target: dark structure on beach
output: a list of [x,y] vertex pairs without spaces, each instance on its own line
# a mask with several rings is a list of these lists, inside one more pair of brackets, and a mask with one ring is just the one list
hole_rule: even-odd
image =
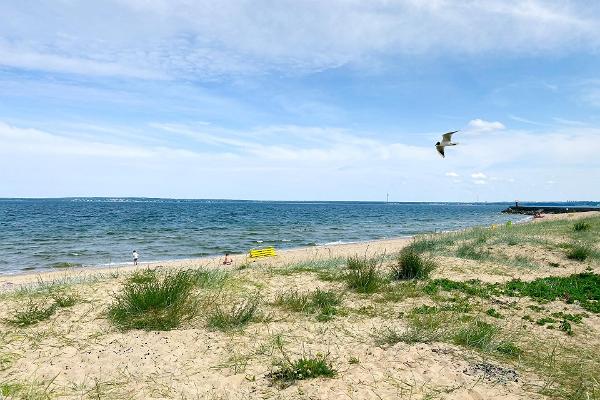
[[503,213],[514,214],[518,214],[533,215],[537,213],[553,214],[570,213],[577,212],[600,211],[600,207],[585,207],[575,206],[571,207],[565,206],[515,206],[508,207],[508,208],[502,211]]

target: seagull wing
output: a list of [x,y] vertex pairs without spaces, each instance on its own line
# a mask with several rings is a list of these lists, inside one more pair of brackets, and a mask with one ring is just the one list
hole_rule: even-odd
[[444,158],[445,158],[444,150],[444,146],[438,145],[436,145],[436,149],[440,155]]
[[451,131],[453,132],[449,132],[442,135],[443,142],[450,142],[451,140],[452,135],[459,131]]

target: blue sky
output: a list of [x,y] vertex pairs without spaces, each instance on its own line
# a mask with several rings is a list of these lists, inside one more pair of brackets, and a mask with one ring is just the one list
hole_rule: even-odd
[[[393,201],[600,200],[600,4],[592,1],[426,1],[241,1],[119,0],[96,2],[58,0],[53,2],[2,2],[0,10],[0,197],[121,196],[303,200],[384,200],[387,192]],[[445,131],[459,129],[457,147],[448,150],[445,160],[438,156],[433,145]]]

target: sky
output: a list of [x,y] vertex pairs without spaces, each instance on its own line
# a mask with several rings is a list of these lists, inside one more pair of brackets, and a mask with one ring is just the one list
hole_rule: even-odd
[[[0,1],[0,197],[75,197],[82,196],[246,199],[267,200],[370,200],[425,201],[600,200],[600,3],[596,1],[478,0],[330,0],[326,1],[256,0],[107,0],[94,2],[71,0],[39,1]],[[433,144],[448,130],[460,130],[453,138],[460,144],[446,150],[446,158],[439,157]]]

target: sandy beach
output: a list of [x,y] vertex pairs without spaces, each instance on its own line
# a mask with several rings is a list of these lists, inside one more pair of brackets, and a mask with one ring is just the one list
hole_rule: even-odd
[[[476,228],[453,233],[279,251],[277,256],[253,261],[236,254],[230,267],[221,265],[222,257],[173,261],[115,268],[62,270],[0,277],[0,391],[5,398],[198,399],[475,399],[600,398],[600,389],[597,372],[600,365],[600,316],[595,298],[581,299],[568,291],[553,300],[537,298],[525,289],[516,290],[510,284],[517,279],[527,282],[549,277],[597,276],[600,272],[597,237],[600,226],[600,213],[552,215],[521,225]],[[149,281],[182,270],[206,271],[204,283],[191,289],[194,312],[170,330],[123,328],[108,314],[125,288],[148,271]],[[430,240],[418,254],[436,265],[427,278],[411,280],[388,279],[403,247]],[[322,359],[334,372],[332,376],[278,381],[282,367],[299,358]],[[376,289],[362,293],[349,283],[348,256],[375,260],[379,283]],[[299,293],[311,293],[318,289],[340,299],[329,311],[314,311],[316,306],[294,311],[290,299]],[[215,312],[234,312],[249,301],[257,301],[253,316],[238,327],[222,330],[215,322]],[[17,314],[47,308],[53,310],[32,323],[17,322]],[[570,258],[568,251],[578,243],[586,243],[589,253],[584,259]],[[578,220],[589,224],[581,234],[572,229]],[[477,341],[471,338],[482,327],[489,331]],[[468,287],[450,283],[475,281]]]

